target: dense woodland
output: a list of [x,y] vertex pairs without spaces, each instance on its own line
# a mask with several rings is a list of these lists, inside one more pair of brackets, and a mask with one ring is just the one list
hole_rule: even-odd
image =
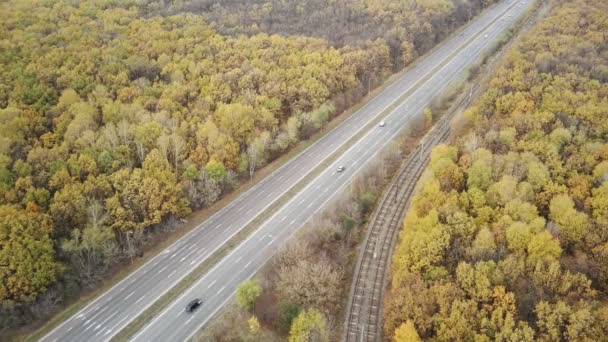
[[146,15],[158,14],[169,15],[185,12],[200,13],[210,22],[215,24],[220,33],[231,35],[245,34],[249,35],[262,32],[289,35],[317,37],[326,40],[334,46],[340,47],[345,45],[360,47],[369,45],[371,41],[387,46],[390,52],[392,67],[396,70],[431,48],[461,25],[469,20],[481,10],[497,1],[493,0],[336,0],[227,0],[222,1],[212,0],[143,0],[142,12]]
[[601,0],[562,1],[515,46],[508,53],[493,77],[487,90],[465,114],[470,122],[469,132],[454,144],[437,147],[432,153],[430,164],[420,184],[420,190],[408,211],[392,263],[390,289],[385,302],[385,338],[397,341],[605,341],[608,333],[608,153],[608,2]]
[[[65,296],[95,285],[113,264],[142,252],[153,233],[173,228],[171,223],[194,210],[207,207],[260,168],[324,126],[336,114],[361,99],[363,95],[397,69],[408,63],[493,1],[421,0],[392,3],[388,1],[268,2],[229,1],[206,6],[204,2],[169,2],[94,0],[77,2],[65,0],[15,0],[0,2],[0,133],[0,325],[4,328],[22,324],[46,314],[64,301]],[[338,17],[340,26],[331,26]]]

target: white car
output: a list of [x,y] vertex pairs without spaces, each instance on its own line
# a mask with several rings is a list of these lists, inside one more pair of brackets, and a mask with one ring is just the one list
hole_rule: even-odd
[[345,166],[340,166],[337,168],[337,172],[343,172],[345,170]]
[[488,38],[488,34],[486,34],[485,33],[484,38]]
[[379,127],[384,127],[386,123],[383,121],[382,120],[379,124]]

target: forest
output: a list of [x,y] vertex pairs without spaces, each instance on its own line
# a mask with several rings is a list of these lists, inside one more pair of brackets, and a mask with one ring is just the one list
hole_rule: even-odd
[[418,185],[419,189],[407,213],[392,260],[388,293],[384,305],[384,337],[394,341],[605,341],[608,329],[608,123],[608,2],[601,0],[558,0],[547,15],[510,48],[481,97],[464,113],[468,127],[452,144],[433,149],[429,165]]
[[0,30],[0,235],[0,330],[22,325],[53,312],[70,296],[94,287],[117,264],[147,249],[153,234],[170,232],[174,222],[193,211],[210,206],[271,161],[325,126],[333,117],[360,100],[373,87],[429,49],[493,1],[417,0],[399,2],[356,0],[342,2],[298,1],[238,1],[220,2],[90,0],[78,2],[66,0],[11,0],[0,3],[3,19]]
[[380,42],[389,49],[392,70],[397,70],[428,50],[478,13],[484,8],[492,4],[496,0],[403,0],[399,1],[387,0],[252,0],[248,1],[236,0],[221,1],[211,0],[177,0],[169,2],[161,0],[143,0],[142,12],[146,15],[156,14],[167,15],[186,12],[201,14],[208,21],[214,23],[220,33],[229,35],[254,34],[262,32],[286,35],[301,35],[320,38],[337,47],[348,46],[359,47],[369,45],[371,41]]

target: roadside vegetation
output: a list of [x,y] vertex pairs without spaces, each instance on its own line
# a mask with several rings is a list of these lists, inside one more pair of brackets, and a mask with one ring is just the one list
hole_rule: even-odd
[[484,94],[465,112],[468,122],[467,131],[452,145],[442,145],[433,150],[430,163],[419,184],[419,189],[405,218],[404,225],[392,262],[389,291],[384,304],[384,335],[386,340],[401,341],[433,340],[444,341],[472,340],[479,341],[600,341],[608,337],[608,305],[606,301],[608,278],[608,124],[608,48],[605,37],[608,32],[608,4],[600,0],[556,1],[551,13],[526,34],[505,56]]
[[[0,9],[4,19],[0,29],[0,258],[0,333],[50,315],[70,297],[74,298],[83,290],[95,288],[120,263],[138,256],[152,242],[155,235],[170,233],[181,219],[194,210],[208,207],[271,161],[311,135],[393,73],[414,60],[493,1],[420,0],[409,3],[364,1],[330,2],[322,7],[318,1],[291,3],[222,2],[208,7],[189,8],[187,1],[167,5],[163,2],[94,0],[80,2],[29,0],[2,2]],[[343,30],[330,26],[329,10],[340,14]],[[325,36],[321,32],[333,32],[342,36]]]
[[241,284],[237,290],[236,301],[232,303],[199,334],[198,341],[277,341],[286,339],[290,341],[331,341],[340,339],[343,324],[342,315],[346,307],[350,281],[358,247],[364,237],[366,224],[383,190],[404,157],[432,124],[421,116],[415,124],[356,176],[349,189],[344,191],[329,203],[328,208],[317,214],[285,244],[256,277]]

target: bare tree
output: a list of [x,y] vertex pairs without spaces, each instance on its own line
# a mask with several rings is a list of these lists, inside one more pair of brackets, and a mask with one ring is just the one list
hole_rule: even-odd
[[247,153],[249,170],[249,175],[252,179],[258,162],[258,156],[257,149],[254,144],[251,144],[247,149]]
[[178,164],[180,157],[181,153],[182,153],[185,146],[185,142],[183,138],[174,132],[171,136],[171,140],[173,151],[174,164],[176,177],[178,177],[179,172],[178,171]]
[[264,130],[258,137],[257,136],[247,149],[247,154],[249,169],[249,174],[250,178],[253,178],[254,173],[258,166],[262,165],[264,161],[264,156],[271,140],[270,133]]
[[311,262],[307,260],[301,260],[294,266],[280,268],[278,275],[277,290],[282,298],[306,307],[313,307],[322,308],[327,312],[331,311],[335,306],[339,304],[342,285],[341,282],[344,276],[343,271],[332,266],[331,262],[325,258],[315,262]]
[[169,149],[171,141],[170,142],[171,138],[167,135],[163,134],[158,138],[157,145],[159,150],[163,155],[165,159],[169,160]]
[[118,123],[117,130],[118,135],[120,138],[122,144],[124,145],[128,145],[129,141],[130,133],[130,124],[125,120],[123,120]]

